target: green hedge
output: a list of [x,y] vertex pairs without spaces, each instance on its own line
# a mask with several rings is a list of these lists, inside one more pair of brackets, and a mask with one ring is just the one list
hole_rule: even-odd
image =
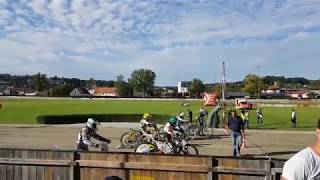
[[[80,123],[84,123],[86,122],[88,118],[93,118],[99,120],[99,122],[138,122],[141,120],[142,116],[141,114],[71,114],[69,115],[42,115],[37,117],[37,123],[40,124],[69,124]],[[161,124],[165,123],[166,121],[170,116],[171,115],[153,114],[152,115],[152,121],[156,123]]]

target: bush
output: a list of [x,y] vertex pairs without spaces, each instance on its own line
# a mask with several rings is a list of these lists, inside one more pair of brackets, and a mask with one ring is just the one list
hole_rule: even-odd
[[[37,123],[40,124],[69,124],[80,123],[84,123],[86,122],[88,118],[92,118],[96,119],[100,122],[140,122],[142,115],[140,114],[72,114],[68,115],[42,115],[37,117]],[[154,114],[152,116],[152,121],[156,123],[161,124],[165,123],[167,119],[169,119],[170,115],[166,115]]]

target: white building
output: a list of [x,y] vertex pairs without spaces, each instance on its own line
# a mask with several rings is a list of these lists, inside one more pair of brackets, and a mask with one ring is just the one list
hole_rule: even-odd
[[190,91],[188,89],[191,83],[190,81],[179,81],[178,84],[178,93],[184,93],[182,94],[187,93]]

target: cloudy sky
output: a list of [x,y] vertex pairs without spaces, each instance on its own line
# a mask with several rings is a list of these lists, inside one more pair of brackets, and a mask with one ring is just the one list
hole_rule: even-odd
[[85,79],[93,78],[97,79],[110,80],[122,73],[127,79],[134,69],[143,68],[151,69],[157,73],[157,85],[176,85],[177,80],[189,80],[195,78],[201,78],[205,83],[221,81],[222,61],[226,62],[227,81],[242,80],[247,73],[258,73],[258,65],[260,70],[260,75],[283,75],[291,77],[301,76],[312,79],[320,79],[320,0],[182,0],[118,0],[114,1],[108,0],[0,0],[0,73],[22,74],[45,73],[51,76],[75,77]]

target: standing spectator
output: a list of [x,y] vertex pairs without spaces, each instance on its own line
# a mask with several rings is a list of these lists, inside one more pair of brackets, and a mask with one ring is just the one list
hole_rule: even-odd
[[317,128],[316,132],[317,140],[314,144],[310,145],[293,156],[287,161],[285,163],[283,169],[281,180],[316,180],[320,179],[320,119],[319,119],[317,124]]
[[243,109],[241,109],[240,114],[241,119],[244,121],[245,117],[245,110]]
[[263,116],[262,111],[260,107],[258,107],[256,111],[257,123],[259,125],[263,125]]
[[231,130],[232,145],[233,152],[233,156],[240,156],[240,151],[242,143],[242,140],[245,136],[245,134],[243,126],[243,120],[238,116],[237,115],[236,111],[232,110],[234,111],[231,111],[231,114],[228,120],[228,135],[231,132],[229,130]]
[[248,110],[245,110],[244,117],[244,126],[247,130],[249,127],[249,114]]
[[189,119],[189,122],[192,123],[193,115],[192,111],[188,108],[187,110]]
[[248,126],[249,120],[249,116],[248,118],[249,114],[248,111],[243,109],[242,108],[240,115],[240,116],[244,122],[244,128],[248,128],[249,124]]
[[291,126],[292,128],[296,128],[296,114],[295,109],[292,109],[291,116]]

